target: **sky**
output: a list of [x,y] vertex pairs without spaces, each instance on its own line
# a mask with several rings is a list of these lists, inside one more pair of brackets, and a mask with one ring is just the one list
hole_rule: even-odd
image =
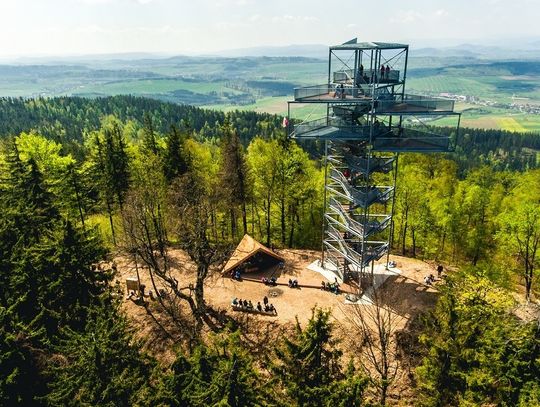
[[424,46],[453,45],[464,42],[495,44],[499,41],[534,37],[540,41],[540,0],[338,0],[115,0],[0,0],[0,57],[145,52],[175,54],[206,54],[223,50],[262,46],[279,46],[295,44],[338,44],[355,37],[362,41],[382,41],[405,42]]

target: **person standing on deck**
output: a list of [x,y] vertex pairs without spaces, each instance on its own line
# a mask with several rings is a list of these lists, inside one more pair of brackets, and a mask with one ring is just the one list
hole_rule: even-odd
[[357,84],[358,87],[364,79],[364,68],[362,64],[361,64],[359,68],[358,77],[356,80]]

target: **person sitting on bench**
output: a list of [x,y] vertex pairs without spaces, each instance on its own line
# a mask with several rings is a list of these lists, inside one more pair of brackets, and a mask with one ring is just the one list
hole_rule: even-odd
[[262,312],[262,307],[260,302],[258,302],[257,305],[257,310],[260,312]]
[[327,288],[326,283],[327,282],[323,281],[321,283],[321,288],[322,290],[326,290]]
[[277,311],[273,305],[274,304],[269,304],[269,312],[271,312],[277,314]]
[[253,305],[250,299],[247,306],[248,308],[248,309],[252,310],[253,309]]
[[247,308],[248,306],[248,301],[247,300],[243,300],[243,307]]
[[238,298],[235,297],[232,301],[232,305],[237,306],[238,304]]
[[271,285],[276,285],[276,281],[277,281],[276,277],[271,277],[270,280]]

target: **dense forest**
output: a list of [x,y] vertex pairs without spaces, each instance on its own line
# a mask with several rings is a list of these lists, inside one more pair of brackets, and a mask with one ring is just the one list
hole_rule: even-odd
[[[2,99],[0,103],[0,367],[0,405],[116,405],[239,406],[262,405],[335,406],[386,405],[392,379],[363,369],[361,363],[342,354],[329,310],[315,309],[309,323],[246,347],[249,324],[219,312],[205,302],[204,282],[219,267],[245,232],[271,247],[320,248],[324,173],[317,143],[301,146],[285,137],[279,117],[248,112],[223,113],[128,96],[106,98]],[[540,237],[540,171],[538,165],[539,135],[463,128],[455,153],[447,155],[400,154],[392,249],[398,254],[452,264],[456,270],[441,288],[436,307],[410,323],[395,342],[409,365],[415,405],[435,406],[454,405],[540,405],[540,324],[516,314],[517,304],[536,300]],[[154,319],[157,329],[175,344],[176,359],[168,364],[156,359],[125,316],[113,279],[115,270],[96,266],[116,252],[132,258],[167,287],[167,295],[158,296],[159,309],[166,317],[166,324],[144,300],[140,304]],[[186,290],[171,275],[170,247],[181,249],[195,266],[195,283]]]
[[[181,120],[184,126],[192,130],[202,138],[210,140],[219,137],[219,125],[223,124],[226,115],[222,112],[190,106],[163,102],[153,99],[124,95],[101,98],[63,97],[34,99],[12,98],[0,98],[0,136],[15,135],[32,130],[63,145],[65,149],[77,149],[83,141],[85,134],[100,129],[103,116],[112,115],[123,123],[141,124],[145,117],[151,119],[155,131],[163,134],[168,132],[172,124],[179,125]],[[228,119],[235,128],[244,145],[256,135],[270,136],[281,123],[277,116],[246,111],[236,111],[228,114]]]
[[[276,134],[282,120],[275,115],[263,114],[247,111],[234,111],[226,115],[222,112],[185,105],[161,102],[153,99],[124,95],[101,98],[61,97],[35,99],[13,98],[0,98],[0,137],[14,136],[24,132],[33,131],[62,145],[64,153],[71,153],[76,159],[84,159],[84,153],[79,151],[85,134],[100,129],[103,116],[112,115],[125,124],[141,125],[145,117],[150,117],[155,130],[163,135],[170,130],[171,124],[181,125],[192,130],[198,139],[216,139],[220,137],[219,126],[223,124],[226,116],[230,124],[237,132],[244,147],[256,136],[269,138]],[[521,170],[538,167],[537,153],[540,149],[540,137],[533,133],[517,133],[501,130],[471,129],[461,129],[457,142],[457,147],[452,156],[460,165],[460,170],[464,170],[483,164],[487,164],[497,169]],[[323,148],[322,144],[312,142],[302,146],[313,156],[321,155]]]

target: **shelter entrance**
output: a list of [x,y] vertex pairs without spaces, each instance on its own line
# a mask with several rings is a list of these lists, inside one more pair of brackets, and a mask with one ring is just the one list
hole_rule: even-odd
[[284,258],[270,249],[260,243],[247,234],[246,234],[240,242],[223,269],[223,275],[230,274],[232,275],[238,272],[242,273],[255,273],[265,271],[279,264],[284,262]]

